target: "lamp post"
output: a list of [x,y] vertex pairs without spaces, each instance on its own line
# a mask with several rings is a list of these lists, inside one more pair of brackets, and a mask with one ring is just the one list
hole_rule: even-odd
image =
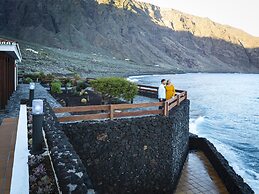
[[31,82],[29,88],[30,89],[29,92],[29,106],[32,107],[32,102],[34,98],[35,83],[33,82]]
[[36,99],[32,101],[32,119],[33,117],[32,126],[32,154],[39,154],[43,152],[43,142],[44,142],[42,130],[43,123],[44,117],[43,104],[43,100],[39,99]]

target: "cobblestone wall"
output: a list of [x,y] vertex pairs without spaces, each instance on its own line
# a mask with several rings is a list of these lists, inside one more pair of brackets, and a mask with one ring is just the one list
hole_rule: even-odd
[[86,171],[86,169],[78,155],[75,151],[73,147],[64,133],[61,126],[60,126],[54,113],[48,103],[45,102],[46,113],[44,121],[44,129],[46,137],[54,167],[58,180],[60,188],[63,193],[88,194],[92,193],[93,187]]
[[94,188],[101,194],[104,193],[168,193],[172,192],[177,182],[188,151],[189,131],[189,101],[185,100],[181,105],[171,110],[169,117],[157,116],[153,116],[138,118],[134,118],[120,119],[111,121],[93,122],[85,122],[74,124],[64,124],[63,128],[74,148],[82,160],[93,183]]

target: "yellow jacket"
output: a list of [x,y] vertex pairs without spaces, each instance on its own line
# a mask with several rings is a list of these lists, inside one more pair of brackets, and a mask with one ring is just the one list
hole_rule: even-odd
[[175,94],[176,93],[175,90],[174,85],[167,85],[166,87],[165,85],[166,93],[166,100],[168,100],[172,98]]

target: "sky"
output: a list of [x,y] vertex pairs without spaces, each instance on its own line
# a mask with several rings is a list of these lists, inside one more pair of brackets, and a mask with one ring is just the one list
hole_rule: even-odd
[[207,17],[214,21],[219,23],[229,25],[241,29],[250,34],[259,37],[259,0],[138,0],[141,1],[146,2],[157,5],[161,7],[171,8],[190,14],[203,17]]

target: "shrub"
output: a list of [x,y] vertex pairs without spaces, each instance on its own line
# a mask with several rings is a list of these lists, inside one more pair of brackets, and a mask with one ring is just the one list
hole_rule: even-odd
[[55,94],[54,93],[60,94],[61,92],[62,94],[61,85],[62,85],[60,81],[58,80],[53,80],[55,81],[51,82],[51,93]]
[[40,81],[41,79],[41,81],[45,79],[46,75],[45,76],[44,72],[40,71],[42,72],[39,72],[38,77]]
[[76,90],[79,91],[80,91],[84,90],[87,86],[87,85],[84,81],[80,81],[78,82],[77,83]]
[[71,79],[70,78],[66,78],[64,81],[65,86],[67,87],[71,87],[73,83]]
[[29,77],[26,77],[23,81],[25,84],[29,84],[30,83],[34,81]]
[[44,76],[44,77],[41,81],[45,83],[52,83],[50,82],[54,81],[55,77],[53,74],[48,74]]
[[81,78],[79,74],[75,73],[74,76],[75,81],[76,80],[80,80]]
[[36,81],[38,77],[38,74],[36,73],[29,73],[24,75],[27,79],[27,77],[33,79],[31,80]]
[[111,98],[122,98],[128,101],[132,100],[137,94],[138,90],[137,85],[123,78],[111,77],[109,78],[99,78],[95,80],[91,80],[90,83],[93,89],[101,95],[104,102],[105,101],[106,102],[111,100]]

